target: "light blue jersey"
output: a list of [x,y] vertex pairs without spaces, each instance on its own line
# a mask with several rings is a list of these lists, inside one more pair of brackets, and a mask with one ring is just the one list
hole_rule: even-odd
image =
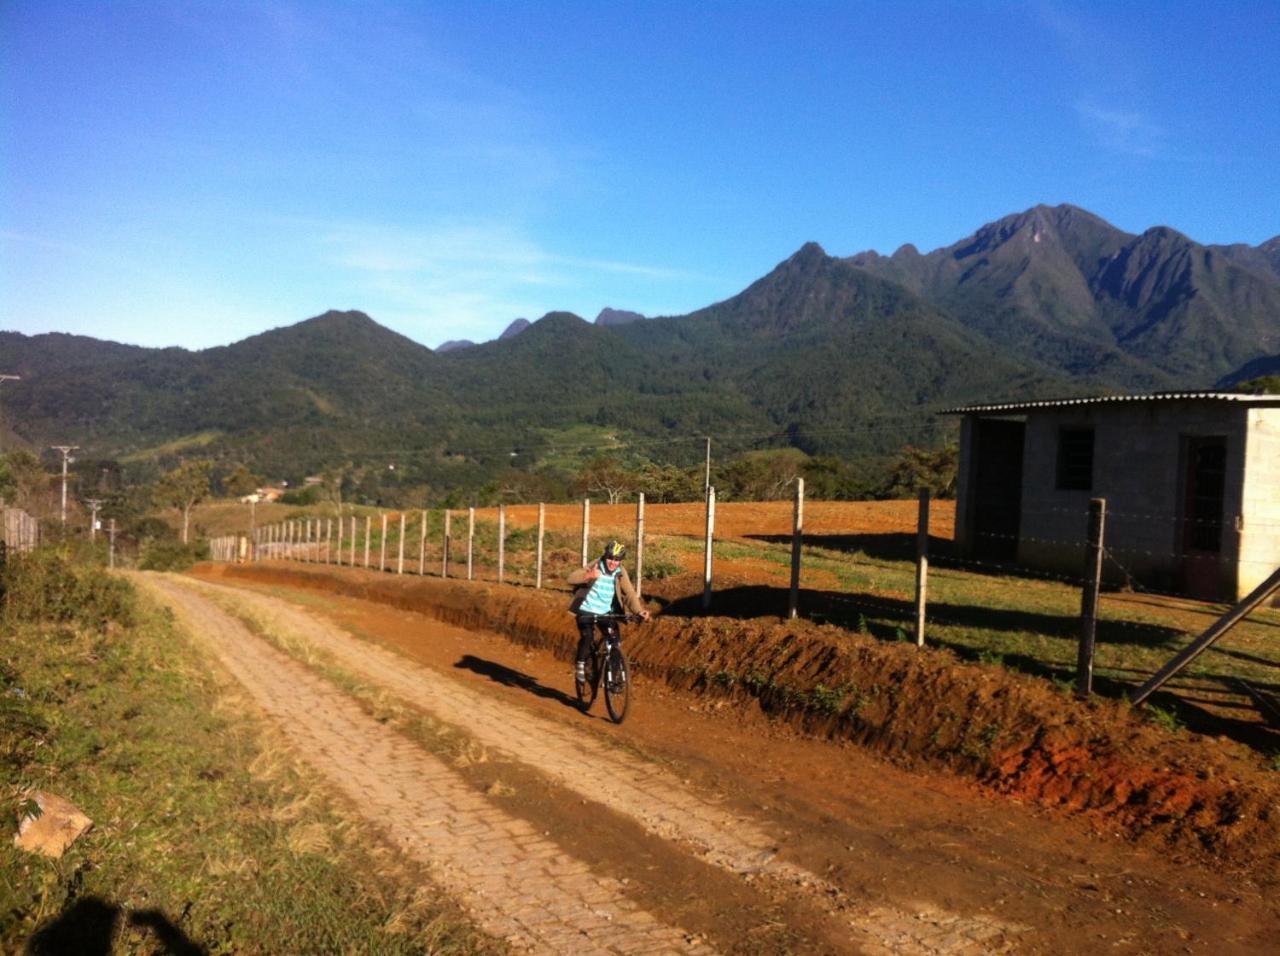
[[588,594],[579,607],[578,614],[608,614],[613,612],[613,606],[616,589],[616,576],[621,573],[621,565],[617,570],[612,574],[602,571],[599,577],[595,579]]

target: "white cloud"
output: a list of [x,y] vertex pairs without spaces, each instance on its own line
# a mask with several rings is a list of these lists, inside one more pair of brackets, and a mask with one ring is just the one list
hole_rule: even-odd
[[1089,101],[1080,101],[1073,105],[1085,126],[1092,133],[1101,145],[1118,152],[1130,155],[1152,157],[1162,152],[1165,140],[1165,130],[1151,118],[1139,111],[1103,107]]
[[380,302],[379,315],[399,315],[402,332],[411,317],[413,326],[428,326],[414,336],[432,341],[458,337],[484,341],[497,335],[516,316],[535,318],[552,308],[566,308],[602,275],[627,275],[655,281],[680,282],[692,277],[685,271],[643,264],[560,255],[544,248],[519,228],[498,224],[451,224],[421,229],[372,224],[340,224],[321,230],[323,253],[334,266],[345,272],[354,293]]

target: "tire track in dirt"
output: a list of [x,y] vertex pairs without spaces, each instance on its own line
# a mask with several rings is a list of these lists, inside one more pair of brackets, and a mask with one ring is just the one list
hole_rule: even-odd
[[428,864],[439,883],[469,907],[482,929],[515,945],[538,953],[710,953],[680,928],[665,925],[627,899],[619,881],[594,874],[521,819],[509,815],[469,787],[448,765],[364,712],[355,701],[303,665],[269,645],[208,598],[171,579],[143,579],[176,612],[188,631],[209,646],[223,665],[279,727],[288,742],[405,853]]
[[336,625],[283,600],[241,589],[184,581],[248,613],[271,631],[301,640],[333,658],[342,667],[394,694],[397,698],[461,730],[484,747],[528,765],[584,799],[636,820],[644,829],[691,852],[705,862],[750,880],[762,878],[825,913],[835,913],[848,926],[859,949],[868,953],[940,954],[1008,952],[1023,929],[985,916],[966,917],[923,904],[908,910],[860,905],[828,880],[780,857],[780,842],[761,822],[727,810],[691,790],[674,774],[606,745],[587,733],[526,712],[512,721],[510,706],[383,648],[355,638]]

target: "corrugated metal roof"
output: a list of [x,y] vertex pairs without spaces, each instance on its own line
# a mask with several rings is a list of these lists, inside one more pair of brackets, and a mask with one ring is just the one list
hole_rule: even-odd
[[937,414],[950,415],[995,412],[1010,414],[1042,409],[1130,402],[1225,401],[1261,405],[1280,405],[1280,395],[1260,395],[1240,393],[1200,391],[1181,391],[1131,395],[1119,395],[1042,400],[1019,402],[967,405],[940,410]]

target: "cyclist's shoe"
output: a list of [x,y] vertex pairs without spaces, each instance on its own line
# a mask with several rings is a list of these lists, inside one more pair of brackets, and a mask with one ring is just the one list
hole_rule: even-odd
[[575,680],[579,683],[586,683],[586,677],[585,662],[581,661],[577,661],[575,667]]

